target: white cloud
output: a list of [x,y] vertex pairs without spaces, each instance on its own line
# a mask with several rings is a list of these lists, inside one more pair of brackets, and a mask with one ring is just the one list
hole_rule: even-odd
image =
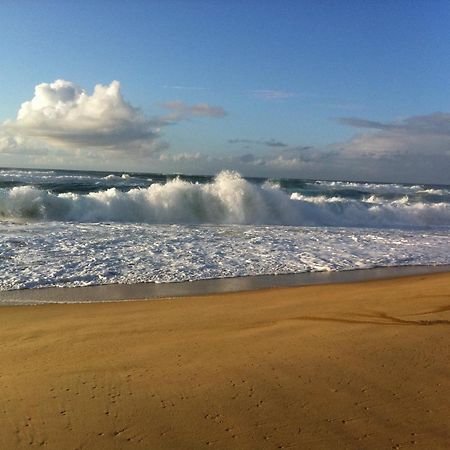
[[171,114],[149,118],[144,115],[140,109],[133,106],[123,98],[118,80],[106,85],[97,84],[91,94],[75,83],[59,79],[51,83],[43,83],[36,86],[32,100],[22,103],[15,119],[5,121],[0,127],[0,152],[5,162],[11,165],[27,165],[85,167],[124,164],[152,159],[157,160],[170,145],[161,139],[160,128],[195,117],[222,117],[227,113],[219,106],[211,106],[205,103],[190,105],[177,101],[163,104],[165,108],[171,110]]
[[114,81],[109,85],[96,85],[93,94],[89,95],[86,91],[74,83],[63,80],[57,80],[52,83],[43,83],[36,86],[34,96],[31,100],[22,104],[15,120],[6,121],[2,127],[3,132],[13,136],[17,139],[29,139],[52,146],[57,146],[62,148],[85,147],[90,148],[94,147],[105,148],[112,150],[122,149],[126,146],[129,151],[134,148],[152,150],[153,142],[158,136],[158,130],[153,126],[153,122],[148,119],[136,108],[127,103],[121,95],[119,81]]
[[4,134],[0,134],[0,153],[6,154],[7,153],[13,152],[19,148],[23,143],[24,139],[18,136],[10,135],[12,134],[2,133]]

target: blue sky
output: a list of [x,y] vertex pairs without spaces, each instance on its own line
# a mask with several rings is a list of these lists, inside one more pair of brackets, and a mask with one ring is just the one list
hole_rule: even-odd
[[[5,136],[0,142],[0,165],[15,165],[213,173],[223,168],[236,169],[247,175],[302,176],[410,181],[449,182],[450,158],[450,30],[450,3],[435,1],[307,1],[166,1],[99,1],[93,2],[5,1],[0,4],[0,118]],[[35,86],[61,79],[75,84],[91,96],[96,84],[108,85],[114,80],[120,81],[120,94],[126,104],[139,109],[148,121],[127,146],[136,115],[126,116],[126,124],[98,110],[91,123],[101,127],[112,120],[123,133],[115,146],[103,134],[95,143],[93,133],[60,117],[58,122],[45,112],[45,120],[34,113],[21,123],[16,118],[22,103],[33,100]],[[89,138],[72,139],[74,133],[88,132]],[[67,128],[71,128],[70,137],[61,137]],[[153,142],[144,145],[144,138]],[[123,114],[133,114],[125,108]]]

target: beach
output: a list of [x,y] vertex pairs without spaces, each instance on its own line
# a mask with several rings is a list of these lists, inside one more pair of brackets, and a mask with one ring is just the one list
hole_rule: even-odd
[[0,2],[0,28],[3,32],[0,119],[0,450],[204,450],[374,450],[395,449],[450,450],[450,146],[449,35],[450,9],[445,2],[283,2],[169,1],[43,2]]
[[252,291],[146,301],[1,307],[0,322],[0,416],[0,448],[99,449],[199,449],[356,448],[360,449],[403,448],[442,449],[450,447],[450,409],[447,401],[450,389],[450,276],[449,272],[370,281],[312,286],[274,288]]

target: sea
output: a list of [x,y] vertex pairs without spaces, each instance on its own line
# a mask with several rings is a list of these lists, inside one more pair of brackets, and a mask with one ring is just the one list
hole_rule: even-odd
[[8,290],[116,284],[179,282],[220,278],[336,271],[395,266],[434,266],[450,264],[450,185],[334,181],[307,179],[245,178],[236,172],[223,171],[214,176],[194,176],[178,174],[15,169],[3,168],[0,172],[0,291]]

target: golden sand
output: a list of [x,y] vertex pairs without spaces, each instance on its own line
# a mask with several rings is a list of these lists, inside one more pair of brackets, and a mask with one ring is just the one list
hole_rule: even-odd
[[7,307],[0,308],[0,449],[30,448],[65,449],[284,449],[386,449],[395,448],[450,449],[450,273],[360,283],[278,289],[202,297],[135,302]]

